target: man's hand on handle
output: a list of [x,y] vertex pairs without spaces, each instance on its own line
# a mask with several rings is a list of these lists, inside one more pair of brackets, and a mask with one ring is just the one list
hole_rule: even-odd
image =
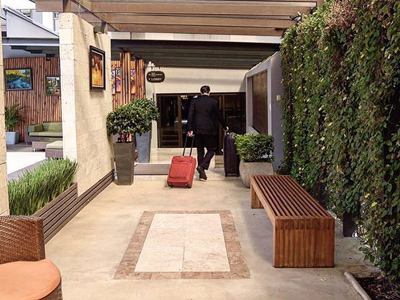
[[188,137],[194,137],[194,135],[193,131],[188,131],[187,134]]

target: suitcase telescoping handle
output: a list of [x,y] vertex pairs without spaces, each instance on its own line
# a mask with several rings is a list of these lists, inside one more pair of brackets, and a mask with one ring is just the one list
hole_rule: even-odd
[[[185,156],[185,152],[187,144],[188,136],[186,135],[184,146],[183,152],[183,156]],[[194,137],[193,135],[191,145],[190,152],[189,156],[192,156],[192,152],[194,143]]]

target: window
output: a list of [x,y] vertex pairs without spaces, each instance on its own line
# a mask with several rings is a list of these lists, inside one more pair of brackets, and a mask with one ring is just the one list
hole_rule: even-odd
[[268,133],[268,72],[264,70],[264,72],[257,74],[252,77],[252,83],[253,91],[252,89],[253,97],[253,101],[252,105],[253,111],[253,122],[252,127],[261,133]]

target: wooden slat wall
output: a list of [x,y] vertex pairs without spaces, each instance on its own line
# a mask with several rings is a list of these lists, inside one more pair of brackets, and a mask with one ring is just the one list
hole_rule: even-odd
[[[20,133],[20,141],[23,141],[25,128],[26,125],[41,123],[44,121],[61,121],[62,116],[61,111],[61,97],[58,95],[46,96],[46,91],[45,76],[60,76],[60,67],[59,58],[41,58],[14,58],[4,59],[4,69],[31,68],[32,72],[32,78],[33,90],[16,91],[5,91],[5,105],[8,106],[18,103],[25,108],[24,113],[24,120],[17,126]],[[4,82],[0,84],[5,84]]]
[[[20,142],[24,139],[25,126],[33,124],[41,123],[45,121],[62,121],[62,113],[61,96],[57,95],[46,95],[45,76],[60,76],[60,67],[59,58],[14,58],[4,59],[4,69],[31,68],[32,72],[32,79],[33,89],[20,91],[5,91],[5,105],[8,106],[18,103],[25,108],[23,122],[20,123],[17,128],[20,133]],[[113,107],[127,103],[136,98],[141,98],[145,97],[145,76],[144,61],[137,59],[131,61],[129,71],[125,66],[121,71],[121,83],[126,82],[130,84],[130,78],[125,78],[130,75],[130,70],[136,70],[135,77],[136,91],[135,95],[130,93],[130,88],[125,89],[127,96],[123,98],[122,92],[113,94]],[[112,70],[121,66],[121,61],[112,61]],[[122,64],[123,66],[128,64]]]
[[[121,54],[121,60],[117,61],[112,61],[111,67],[114,72],[117,68],[121,68],[121,79],[120,77],[121,85],[121,92],[116,92],[113,95],[113,108],[117,107],[117,106],[129,103],[132,100],[136,98],[142,98],[146,97],[145,92],[145,72],[144,61],[140,59],[131,60],[131,57],[129,53]],[[130,86],[130,70],[135,70],[135,85],[136,93],[131,93]]]

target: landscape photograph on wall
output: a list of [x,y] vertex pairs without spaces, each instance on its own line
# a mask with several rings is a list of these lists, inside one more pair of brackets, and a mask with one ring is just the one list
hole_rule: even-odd
[[47,76],[46,79],[46,91],[47,95],[59,95],[61,94],[60,77],[56,76]]
[[5,70],[6,90],[31,90],[32,88],[32,84],[31,69],[27,68],[28,69],[9,69]]

